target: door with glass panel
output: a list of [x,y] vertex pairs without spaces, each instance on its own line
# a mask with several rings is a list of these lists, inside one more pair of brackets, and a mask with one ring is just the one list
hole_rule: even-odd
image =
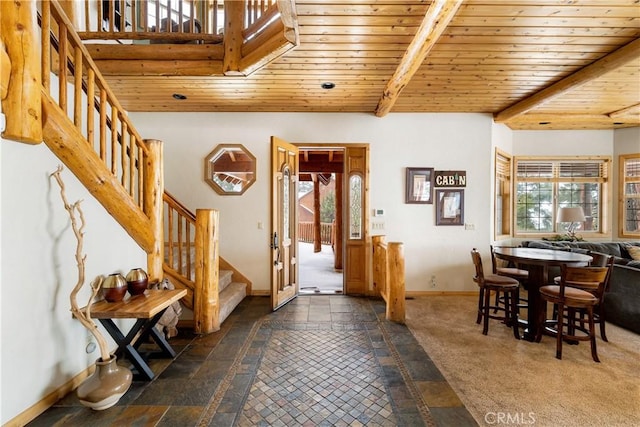
[[344,195],[346,199],[345,208],[345,249],[344,253],[345,263],[344,275],[345,285],[345,293],[351,295],[364,295],[368,293],[370,257],[368,223],[369,225],[368,208],[368,145],[346,145],[345,166],[345,187]]
[[271,210],[272,214],[271,229],[271,269],[272,273],[271,286],[271,299],[273,311],[277,309],[298,295],[299,287],[297,257],[297,184],[299,168],[298,151],[297,147],[276,137],[271,137],[272,151],[272,166],[271,175],[272,179]]

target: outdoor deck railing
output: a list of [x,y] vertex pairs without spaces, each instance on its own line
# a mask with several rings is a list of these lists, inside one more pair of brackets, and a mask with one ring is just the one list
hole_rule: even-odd
[[[300,242],[313,243],[314,241],[314,231],[313,222],[299,222],[298,231],[298,239]],[[334,223],[321,223],[321,244],[329,245],[333,245],[334,241]]]

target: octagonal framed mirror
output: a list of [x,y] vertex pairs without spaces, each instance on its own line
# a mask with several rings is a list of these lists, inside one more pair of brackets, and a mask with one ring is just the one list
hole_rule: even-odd
[[256,158],[241,144],[219,144],[205,159],[205,180],[219,195],[241,195],[256,181]]

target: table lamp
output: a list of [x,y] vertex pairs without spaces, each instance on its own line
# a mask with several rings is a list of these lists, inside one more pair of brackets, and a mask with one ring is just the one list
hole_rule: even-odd
[[567,233],[573,240],[577,240],[575,233],[575,231],[579,224],[580,223],[585,221],[585,216],[582,207],[562,207],[558,209],[557,216],[557,223],[569,223],[569,226],[567,228]]

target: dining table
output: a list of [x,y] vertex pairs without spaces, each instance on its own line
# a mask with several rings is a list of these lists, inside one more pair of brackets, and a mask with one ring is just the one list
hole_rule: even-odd
[[524,286],[527,290],[527,318],[525,322],[524,339],[530,341],[534,341],[538,331],[538,321],[543,309],[543,304],[539,292],[540,287],[550,284],[549,279],[549,267],[567,265],[579,267],[588,265],[592,260],[591,256],[585,254],[560,250],[517,247],[494,247],[495,257],[517,264],[519,268],[525,269],[530,273]]

